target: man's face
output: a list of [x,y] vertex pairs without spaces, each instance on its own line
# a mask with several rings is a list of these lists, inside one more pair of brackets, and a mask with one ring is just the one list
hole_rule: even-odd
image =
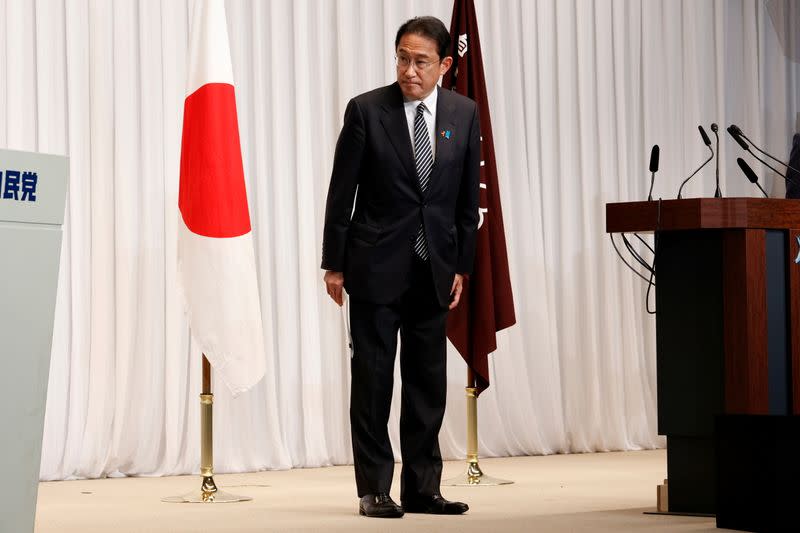
[[397,80],[404,96],[410,100],[421,100],[428,96],[435,88],[441,76],[445,74],[452,64],[452,58],[448,56],[443,59],[439,57],[436,42],[432,39],[421,35],[408,33],[402,36],[396,49],[397,63]]

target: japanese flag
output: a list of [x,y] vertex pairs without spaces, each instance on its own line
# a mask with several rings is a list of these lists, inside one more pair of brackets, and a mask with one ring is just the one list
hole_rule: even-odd
[[263,377],[265,370],[262,324],[253,245],[240,146],[232,70],[223,0],[200,0],[195,3],[191,21],[188,75],[184,112],[180,176],[179,206],[182,222],[179,226],[178,245],[179,278],[192,334],[219,376],[235,395],[252,387]]

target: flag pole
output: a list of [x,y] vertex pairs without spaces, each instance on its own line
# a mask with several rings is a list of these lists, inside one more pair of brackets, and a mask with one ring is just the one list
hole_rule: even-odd
[[478,434],[477,411],[478,390],[473,370],[468,367],[467,372],[466,400],[467,412],[467,467],[465,472],[453,478],[447,479],[441,483],[445,486],[495,486],[515,483],[513,481],[491,477],[483,473],[478,461]]
[[211,384],[211,366],[204,353],[202,359],[202,388],[200,396],[201,418],[201,450],[200,473],[202,479],[200,491],[193,491],[181,496],[163,498],[162,501],[170,503],[227,503],[253,500],[251,497],[231,494],[218,489],[213,478],[213,396]]

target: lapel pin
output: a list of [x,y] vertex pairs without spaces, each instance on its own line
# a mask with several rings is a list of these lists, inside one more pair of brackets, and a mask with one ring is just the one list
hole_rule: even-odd
[[451,137],[451,130],[442,130],[440,133],[441,136],[447,139],[450,139]]

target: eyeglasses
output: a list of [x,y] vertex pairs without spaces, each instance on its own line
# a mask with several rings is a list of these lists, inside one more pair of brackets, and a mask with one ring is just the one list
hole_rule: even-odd
[[429,61],[413,60],[406,56],[395,56],[395,62],[396,66],[403,69],[407,69],[411,65],[413,65],[414,70],[418,72],[423,72],[430,68],[433,65],[441,62],[441,60],[435,61]]

